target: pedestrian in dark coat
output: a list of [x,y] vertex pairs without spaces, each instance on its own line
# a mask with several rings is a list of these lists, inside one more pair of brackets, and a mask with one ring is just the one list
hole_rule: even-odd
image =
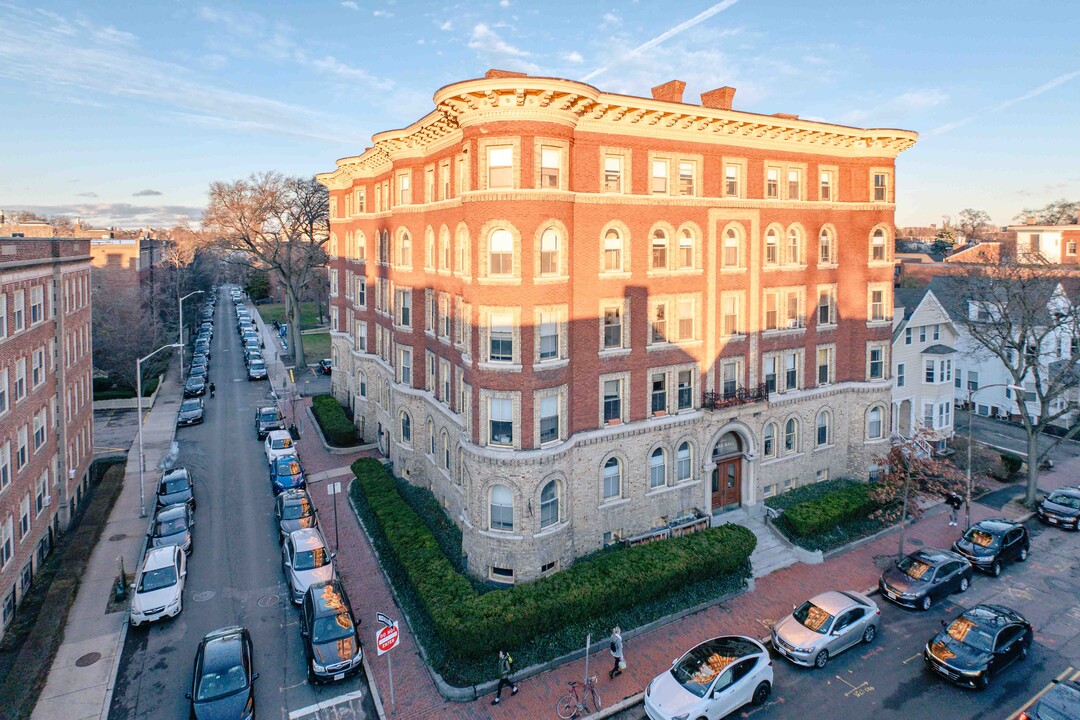
[[962,498],[955,492],[950,492],[946,500],[946,501],[950,508],[949,515],[949,526],[958,526],[958,512],[963,503]]
[[500,649],[498,662],[499,676],[500,676],[496,691],[496,695],[492,702],[493,705],[498,704],[501,698],[501,693],[504,687],[510,687],[512,696],[518,692],[518,688],[515,683],[511,680],[511,667],[512,661],[508,653]]
[[209,385],[210,394],[211,398],[215,397],[216,390],[216,386],[212,381]]
[[610,651],[614,661],[614,666],[609,672],[609,680],[621,674],[625,666],[623,644],[623,640],[621,636],[621,628],[617,626],[612,631],[612,637],[610,647]]

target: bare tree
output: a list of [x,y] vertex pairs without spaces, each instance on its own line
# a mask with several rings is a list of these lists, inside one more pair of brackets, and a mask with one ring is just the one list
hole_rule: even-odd
[[95,290],[93,301],[93,367],[108,374],[111,379],[125,383],[132,388],[136,388],[136,360],[150,352],[159,344],[154,332],[154,321],[147,309],[144,296],[145,290],[135,285],[125,287],[100,288]]
[[986,211],[969,208],[961,211],[958,216],[957,228],[966,239],[970,243],[974,244],[980,240],[991,225],[991,217]]
[[1039,224],[1050,225],[1062,225],[1080,222],[1078,215],[1080,211],[1080,201],[1071,202],[1063,198],[1049,203],[1044,207],[1035,209],[1027,208],[1021,211],[1014,219],[1024,221],[1029,217],[1034,217]]
[[246,259],[246,265],[273,273],[280,281],[285,291],[293,333],[292,339],[295,362],[299,368],[306,364],[300,331],[301,295],[315,274],[323,273],[327,260],[325,246],[329,236],[329,197],[327,189],[312,178],[287,177],[277,172],[268,172],[230,183],[216,182],[210,186],[210,197],[203,228],[224,248]]
[[[960,309],[951,315],[954,321],[975,343],[974,357],[985,359],[996,358],[1003,366],[1013,386],[1025,388],[1027,395],[1019,397],[1015,389],[1016,409],[1027,435],[1027,481],[1025,503],[1033,507],[1037,499],[1039,466],[1057,444],[1080,431],[1080,424],[1073,422],[1075,403],[1068,402],[1069,395],[1080,385],[1075,342],[1080,336],[1080,309],[1074,301],[1075,281],[1057,269],[1007,262],[994,266],[968,265],[964,274],[947,278],[943,285]],[[1060,421],[1072,423],[1063,436],[1055,438],[1039,450],[1038,437],[1051,425]]]

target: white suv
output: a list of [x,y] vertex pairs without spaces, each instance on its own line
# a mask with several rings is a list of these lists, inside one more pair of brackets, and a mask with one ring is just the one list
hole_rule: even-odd
[[314,528],[293,531],[284,541],[282,551],[282,568],[288,584],[292,602],[300,605],[307,589],[312,583],[329,581],[335,577],[333,561],[334,553],[331,553],[319,530]]
[[166,617],[176,617],[182,610],[182,596],[186,575],[186,555],[177,545],[164,546],[147,550],[136,580],[130,611],[130,624],[136,626]]
[[264,443],[264,450],[268,463],[272,464],[276,458],[287,455],[292,455],[296,453],[296,443],[288,430],[273,430],[268,433]]

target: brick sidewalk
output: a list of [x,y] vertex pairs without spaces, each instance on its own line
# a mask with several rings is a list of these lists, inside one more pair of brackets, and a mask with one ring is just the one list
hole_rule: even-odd
[[[505,691],[500,706],[492,706],[490,693],[471,703],[446,702],[438,692],[418,652],[415,640],[394,601],[370,545],[345,498],[340,498],[338,510],[342,551],[335,560],[359,617],[374,679],[390,720],[515,718],[522,720],[555,717],[555,702],[565,692],[567,681],[584,677],[584,658],[519,682],[520,693],[512,697]],[[883,568],[897,555],[899,536],[895,531],[816,566],[797,564],[757,580],[755,591],[626,641],[627,671],[613,682],[605,677],[612,661],[605,645],[591,656],[589,673],[599,677],[599,689],[606,708],[642,692],[651,679],[668,668],[672,660],[700,641],[723,633],[766,637],[773,621],[789,612],[793,605],[829,588],[865,590],[875,587]],[[921,521],[907,529],[906,552],[925,546],[949,547],[959,535],[959,528],[949,527],[943,505],[931,508]],[[374,656],[375,612],[384,612],[401,621],[401,643],[393,652],[395,705],[391,714],[387,657]],[[337,457],[324,451],[313,431],[307,430],[299,451],[306,470],[312,473],[345,466],[364,454]],[[311,493],[327,538],[334,537],[332,500],[315,484]],[[1080,472],[1080,457],[1046,476],[1039,486],[1046,489],[1066,484]],[[973,523],[986,517],[1015,514],[1010,505],[1003,512],[974,503],[971,511]],[[311,399],[303,398],[305,408]]]

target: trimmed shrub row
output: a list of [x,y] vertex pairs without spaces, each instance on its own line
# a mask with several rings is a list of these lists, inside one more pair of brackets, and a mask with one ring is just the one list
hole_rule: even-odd
[[797,487],[777,495],[765,499],[764,502],[767,507],[781,511],[785,511],[795,505],[820,498],[837,490],[847,488],[861,483],[857,480],[848,478],[839,478]]
[[603,554],[575,563],[571,568],[539,580],[479,595],[465,576],[457,571],[443,552],[430,529],[402,497],[395,480],[380,462],[364,457],[351,466],[366,503],[386,537],[391,563],[399,565],[425,614],[442,641],[457,654],[468,659],[489,658],[501,647],[514,649],[556,628],[656,599],[704,579],[741,572],[754,549],[757,539],[746,527],[727,525],[679,538]]
[[462,554],[462,534],[460,528],[450,519],[434,494],[426,488],[413,485],[402,479],[397,479],[397,488],[400,495],[431,532],[440,549],[453,565],[456,571],[465,572]]
[[312,396],[312,409],[327,441],[331,445],[341,447],[347,447],[354,444],[356,435],[354,423],[349,420],[340,404],[331,394]]
[[806,537],[827,531],[845,522],[866,517],[879,506],[870,496],[871,485],[867,483],[857,483],[848,487],[835,490],[815,499],[796,504],[787,509],[782,516],[783,521],[795,536]]

